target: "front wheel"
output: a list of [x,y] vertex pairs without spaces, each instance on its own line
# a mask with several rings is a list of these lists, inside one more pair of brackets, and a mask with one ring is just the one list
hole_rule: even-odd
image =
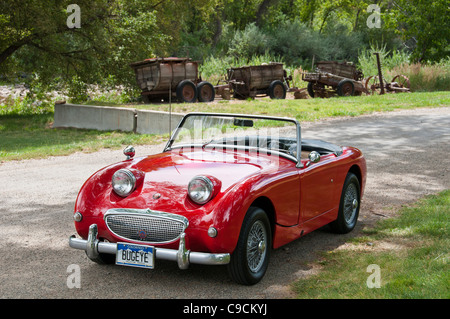
[[272,237],[270,223],[267,215],[263,209],[256,207],[250,207],[244,219],[239,238],[236,248],[231,257],[231,261],[228,265],[229,274],[234,281],[240,284],[251,285],[258,283],[263,278],[268,267],[270,251],[272,243]]
[[348,173],[346,178],[344,184],[341,196],[338,215],[337,219],[330,224],[332,230],[337,233],[344,234],[349,232],[353,230],[356,225],[359,214],[360,206],[360,184],[358,178],[352,173]]

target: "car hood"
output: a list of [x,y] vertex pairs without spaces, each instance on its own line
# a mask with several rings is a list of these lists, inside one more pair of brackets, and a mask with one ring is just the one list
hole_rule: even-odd
[[240,153],[224,150],[202,150],[180,151],[176,151],[167,152],[146,157],[133,163],[130,167],[139,170],[145,174],[145,179],[144,184],[149,185],[153,184],[161,186],[170,184],[179,186],[186,187],[191,179],[198,175],[206,175],[213,176],[221,182],[223,191],[249,176],[259,172],[264,169],[268,169],[273,166],[274,160],[267,156],[263,156],[244,152]]
[[[178,213],[199,209],[206,212],[213,209],[219,199],[227,194],[229,190],[251,178],[260,179],[265,173],[276,172],[281,158],[274,156],[249,152],[236,152],[232,150],[195,149],[187,151],[174,150],[154,155],[123,161],[104,168],[93,174],[83,186],[79,193],[75,209],[79,211],[91,211],[93,216],[100,216],[110,208],[148,208],[153,210]],[[196,175],[207,175],[218,181],[215,191],[216,195],[211,201],[201,207],[190,201],[187,195],[188,184]],[[125,198],[118,196],[112,189],[111,181],[113,173],[122,168],[128,168],[139,175],[135,191]]]

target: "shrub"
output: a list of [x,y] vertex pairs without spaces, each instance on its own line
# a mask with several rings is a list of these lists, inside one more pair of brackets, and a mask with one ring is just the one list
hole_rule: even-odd
[[398,74],[403,74],[409,78],[410,82],[411,91],[450,91],[450,58],[437,63],[429,65],[417,63],[411,64],[403,64],[395,67],[387,73],[391,78]]

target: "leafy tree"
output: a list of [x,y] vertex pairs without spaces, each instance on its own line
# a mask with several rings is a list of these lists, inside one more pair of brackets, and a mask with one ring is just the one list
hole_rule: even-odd
[[389,24],[391,28],[395,28],[406,44],[410,39],[413,43],[410,48],[412,52],[411,58],[413,62],[436,62],[446,57],[450,56],[450,45],[449,41],[450,29],[450,9],[449,2],[445,0],[432,1],[424,0],[397,0],[392,2],[393,6],[388,17]]
[[157,54],[165,55],[169,48],[172,37],[176,35],[181,27],[175,23],[181,19],[176,15],[170,15],[166,8],[173,8],[176,1],[140,0],[76,0],[81,10],[81,28],[68,28],[67,20],[71,13],[65,10],[72,1],[68,0],[3,0],[0,4],[0,62],[2,73],[12,73],[19,70],[26,73],[38,74],[42,82],[48,81],[56,77],[69,81],[75,74],[81,82],[98,83],[110,75],[122,83],[130,81],[134,76],[129,67],[129,63]]

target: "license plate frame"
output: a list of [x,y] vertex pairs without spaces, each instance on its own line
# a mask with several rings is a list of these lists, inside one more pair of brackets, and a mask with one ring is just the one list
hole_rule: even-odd
[[152,246],[138,244],[128,243],[117,243],[116,256],[116,265],[143,268],[150,269],[154,269],[155,265],[155,248]]

